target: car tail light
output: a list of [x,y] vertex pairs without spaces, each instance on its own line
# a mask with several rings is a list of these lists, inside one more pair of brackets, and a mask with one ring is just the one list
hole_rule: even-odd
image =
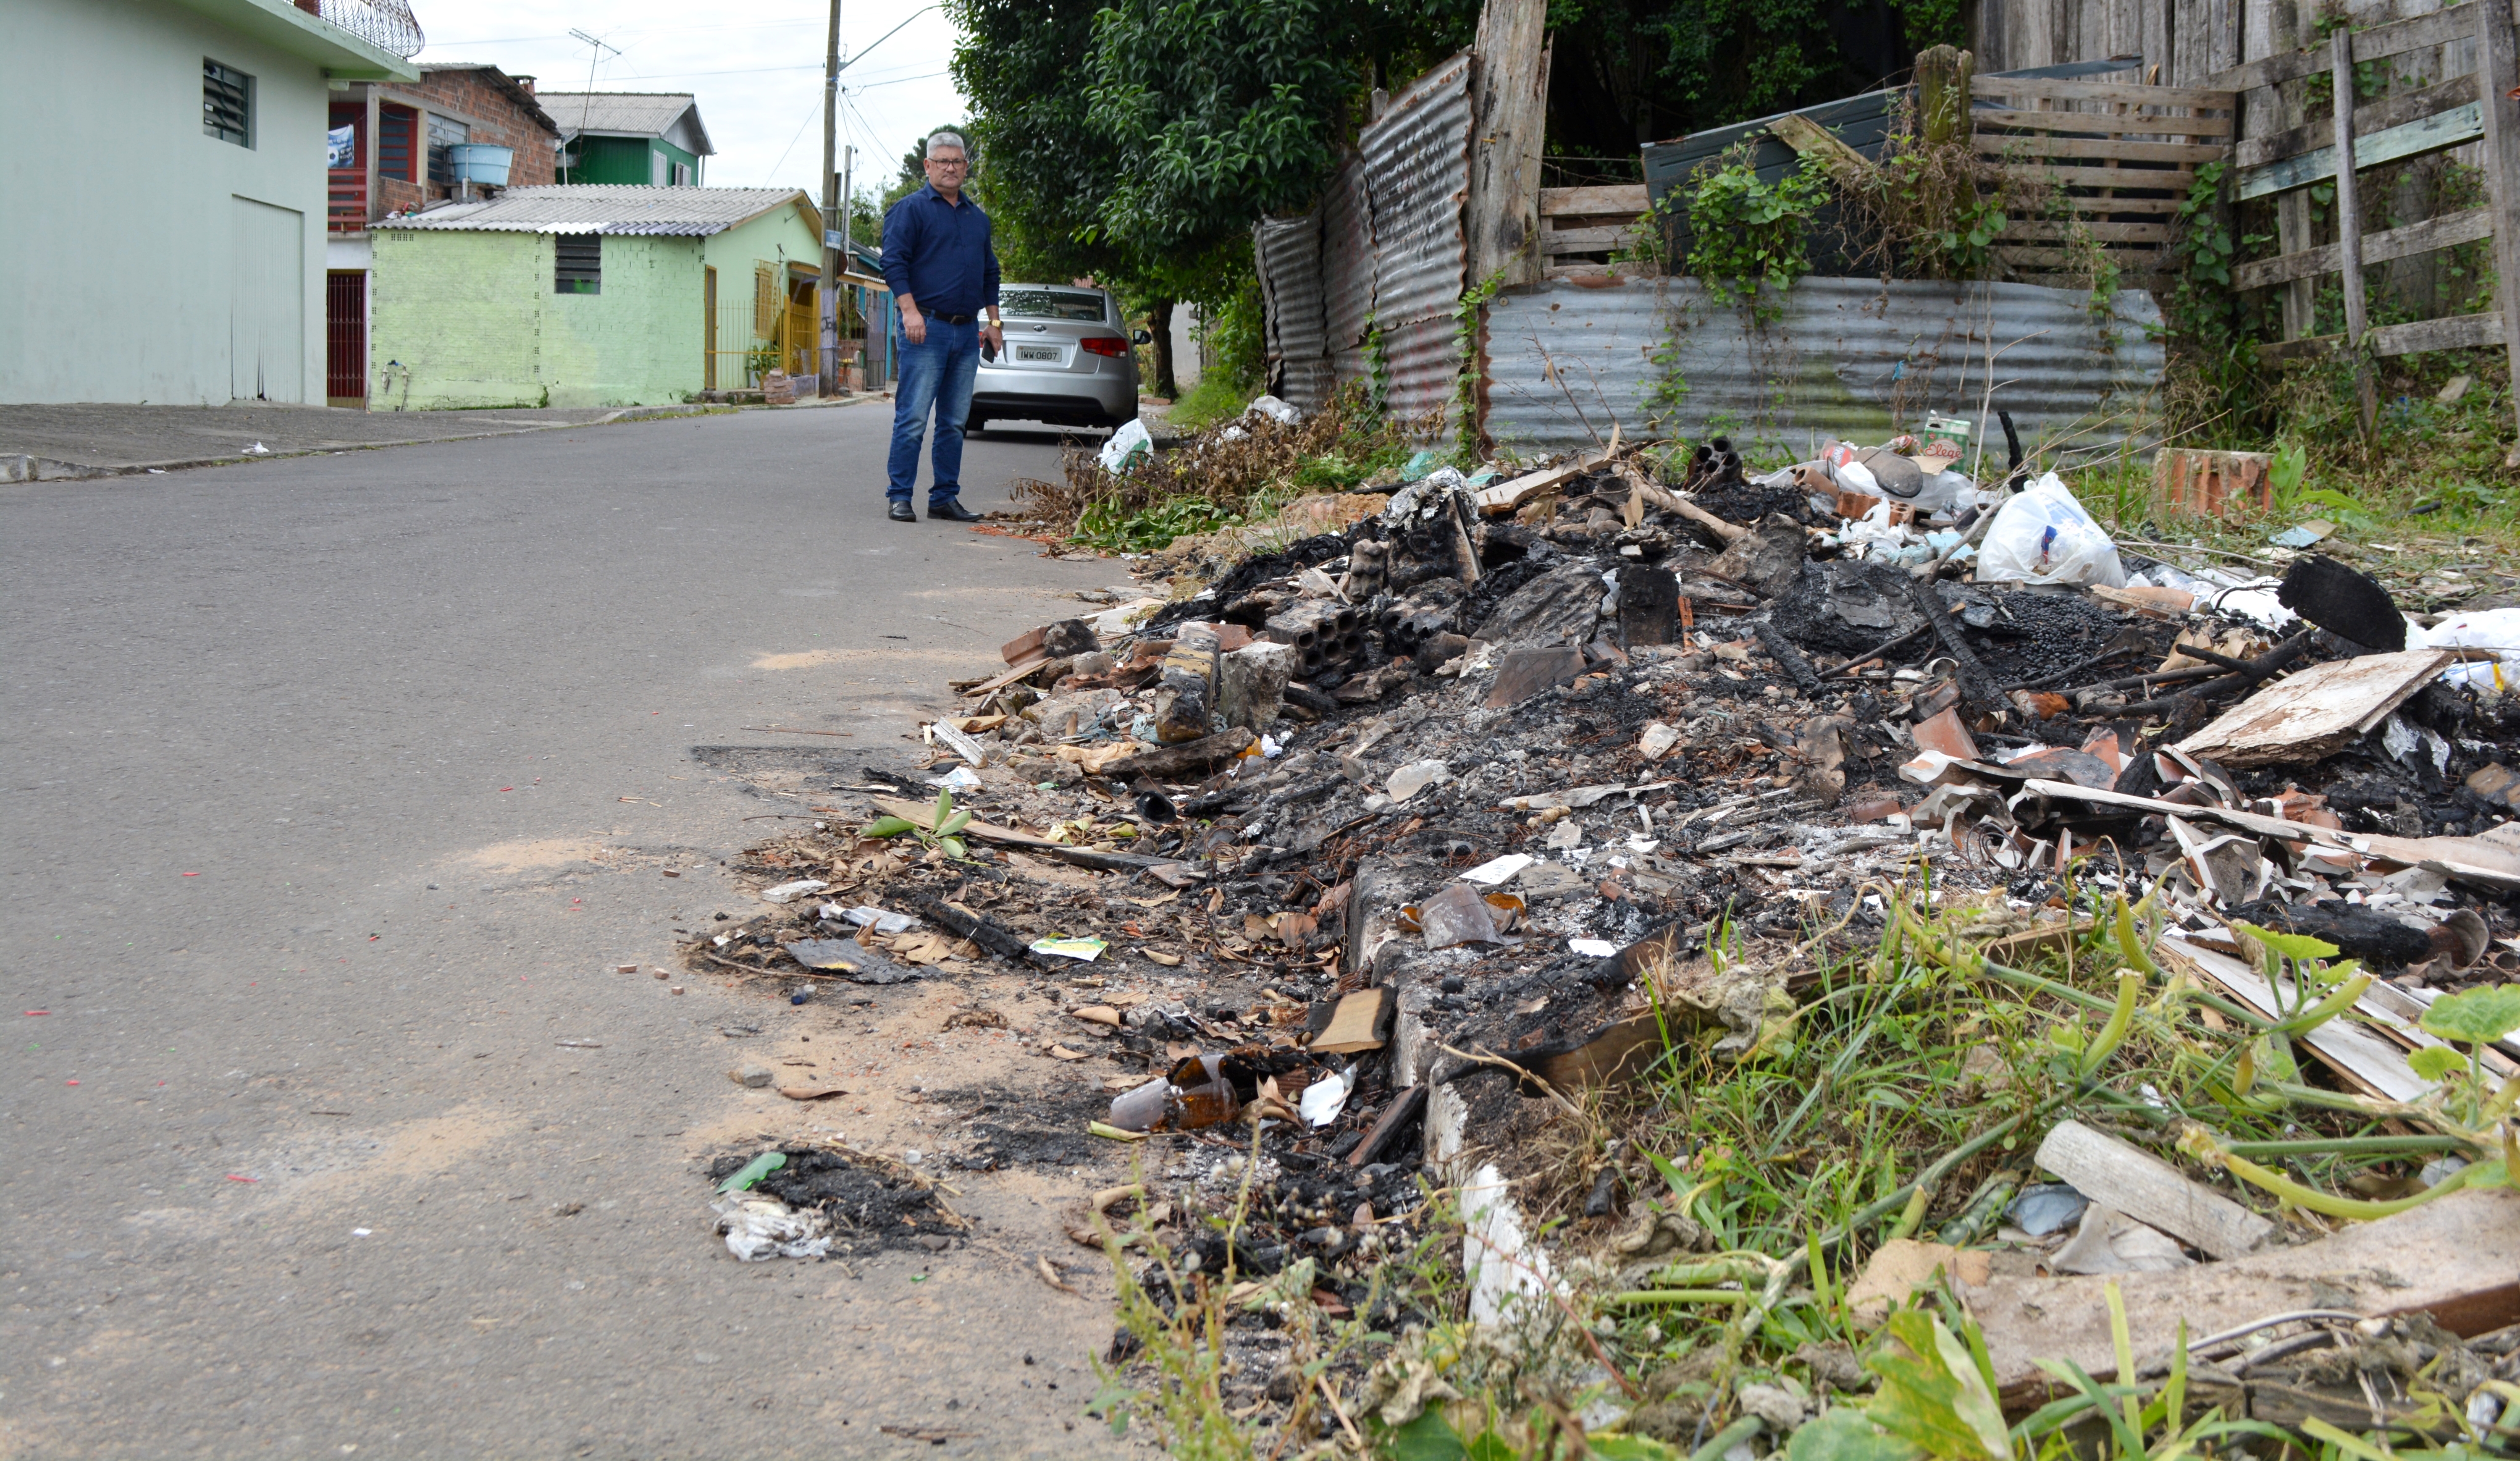
[[1099,356],[1117,358],[1124,356],[1128,350],[1128,340],[1122,336],[1104,336],[1101,337],[1085,337],[1080,342],[1083,349]]

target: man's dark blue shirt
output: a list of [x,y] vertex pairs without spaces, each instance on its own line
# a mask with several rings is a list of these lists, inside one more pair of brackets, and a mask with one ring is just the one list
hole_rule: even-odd
[[974,315],[999,301],[1000,269],[991,244],[991,222],[967,193],[958,204],[947,201],[930,184],[898,200],[886,213],[882,239],[883,277],[896,297],[908,295],[922,314]]

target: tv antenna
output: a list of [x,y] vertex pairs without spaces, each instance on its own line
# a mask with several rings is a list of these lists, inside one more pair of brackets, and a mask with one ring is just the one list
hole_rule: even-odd
[[577,138],[578,152],[578,163],[571,172],[582,170],[584,155],[584,140],[598,66],[604,53],[608,51],[617,57],[622,53],[616,48],[610,47],[605,40],[580,28],[572,27],[568,33],[572,38],[590,47],[590,69],[586,92],[582,97],[581,117]]

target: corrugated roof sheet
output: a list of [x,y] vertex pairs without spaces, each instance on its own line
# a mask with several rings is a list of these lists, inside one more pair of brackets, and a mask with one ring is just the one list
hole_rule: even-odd
[[[1646,397],[1674,372],[1685,385],[1665,429],[1688,437],[1716,423],[1736,437],[1771,442],[1798,455],[1824,437],[1877,442],[1897,427],[1913,429],[1930,411],[1977,420],[1990,350],[1999,351],[1993,406],[2010,411],[2027,445],[2084,431],[2093,440],[2144,439],[2150,396],[2162,374],[2161,314],[2151,295],[2138,289],[2119,292],[2107,330],[2092,317],[2090,292],[2012,284],[1979,285],[1811,276],[1787,292],[1784,318],[1764,332],[1749,330],[1739,310],[1713,302],[1695,279],[1635,280],[1598,288],[1558,281],[1534,291],[1499,295],[1489,307],[1486,427],[1499,443],[1563,447],[1606,439],[1616,421],[1631,441],[1645,436],[1654,408]],[[1668,341],[1678,345],[1668,366],[1653,357]]]
[[465,231],[703,237],[716,234],[784,205],[812,203],[800,190],[708,188],[576,184],[515,188],[488,201],[456,204],[379,222],[375,228],[425,231]]
[[574,137],[581,127],[592,133],[626,133],[650,136],[660,136],[697,104],[695,94],[596,93],[540,92],[535,100],[561,124],[564,137]]

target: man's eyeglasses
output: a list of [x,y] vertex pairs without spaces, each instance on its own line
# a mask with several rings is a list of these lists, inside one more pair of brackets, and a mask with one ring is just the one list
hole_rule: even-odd
[[968,160],[959,158],[953,159],[927,158],[925,164],[935,167],[952,169],[957,168],[968,168],[969,164]]

